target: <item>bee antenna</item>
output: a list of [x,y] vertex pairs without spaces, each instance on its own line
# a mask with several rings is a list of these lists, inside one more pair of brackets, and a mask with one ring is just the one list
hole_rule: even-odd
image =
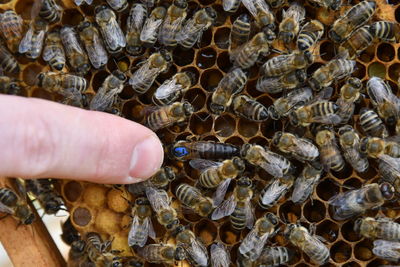
[[286,52],[275,48],[271,48],[270,51],[274,53],[281,54],[289,54]]

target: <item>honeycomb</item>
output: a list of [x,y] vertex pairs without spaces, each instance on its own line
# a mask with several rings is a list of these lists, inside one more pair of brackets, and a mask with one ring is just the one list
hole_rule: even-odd
[[[286,120],[255,122],[236,117],[233,113],[225,112],[218,116],[210,114],[208,108],[213,90],[221,79],[232,67],[229,59],[228,44],[230,29],[237,15],[248,12],[242,5],[235,14],[229,14],[223,11],[222,0],[189,0],[189,17],[195,11],[211,5],[219,14],[214,26],[205,31],[200,42],[193,49],[185,50],[178,46],[173,51],[173,63],[168,72],[158,76],[155,83],[146,94],[138,96],[127,85],[122,92],[118,104],[123,116],[130,120],[143,123],[144,119],[140,111],[151,104],[151,96],[156,88],[175,73],[189,70],[195,74],[196,82],[182,97],[194,106],[195,111],[186,125],[173,126],[157,131],[158,135],[166,145],[193,135],[197,140],[217,141],[238,145],[251,143],[269,146],[274,132],[282,129],[299,133],[300,129],[293,128]],[[324,266],[376,266],[388,263],[375,257],[372,252],[372,241],[359,237],[353,230],[353,221],[336,221],[332,218],[327,202],[335,194],[347,190],[346,185],[357,188],[364,184],[378,181],[379,175],[375,161],[371,165],[367,172],[360,174],[354,171],[348,165],[342,173],[328,173],[324,175],[311,198],[301,205],[294,205],[291,201],[287,201],[289,194],[270,210],[289,222],[301,221],[303,225],[307,226],[312,224],[316,226],[316,233],[326,239],[332,260]],[[72,223],[81,234],[94,231],[100,233],[104,239],[113,240],[112,249],[121,250],[123,256],[130,256],[134,252],[128,247],[127,238],[129,228],[131,207],[128,201],[133,201],[135,197],[123,189],[117,189],[109,186],[73,181],[61,181],[61,192],[70,211]],[[397,82],[400,76],[400,44],[375,42],[357,58],[357,68],[353,75],[365,81],[371,76],[379,76],[389,81],[394,93],[400,96]],[[220,241],[228,246],[231,256],[232,266],[235,266],[238,246],[249,230],[244,230],[240,233],[234,232],[230,226],[229,218],[215,221],[192,214],[179,212],[179,217],[182,224],[188,226],[204,243],[209,248],[214,241]],[[41,72],[49,70],[49,66],[40,58],[34,62],[22,56],[16,56],[21,68],[18,78],[24,87],[22,95],[57,101],[59,97],[35,86],[36,76]],[[86,92],[89,97],[93,96],[109,73],[117,69],[134,71],[138,64],[156,49],[147,49],[143,56],[135,57],[123,55],[109,61],[105,68],[100,70],[91,70],[85,77],[89,85]],[[101,4],[101,0],[95,0],[93,4],[77,7],[72,0],[62,0],[64,10],[60,24],[77,25],[83,20],[94,15],[94,6]],[[174,166],[178,171],[178,179],[171,183],[168,190],[173,199],[174,205],[179,206],[174,196],[175,188],[181,183],[195,184],[198,174],[186,163],[176,162],[166,158],[164,166]],[[307,70],[308,76],[320,66],[335,57],[335,48],[326,31],[316,49],[316,60]],[[270,106],[281,94],[271,95],[257,91],[256,86],[260,61],[251,70],[244,92],[266,106]],[[376,0],[378,9],[372,20],[384,20],[400,22],[400,2],[396,0]],[[345,5],[336,14],[303,2],[306,9],[308,19],[318,19],[328,28],[339,14],[350,8]],[[1,0],[0,12],[10,9],[15,10],[28,23],[33,0]],[[396,203],[388,203],[382,209],[368,212],[369,217],[383,214],[400,222],[399,210],[390,208]],[[298,267],[314,265],[307,256],[295,248],[296,253],[289,265]],[[261,189],[272,177],[261,170],[254,173],[253,181],[257,189]],[[153,218],[153,224],[156,231],[157,242],[170,242],[169,238],[164,228]],[[363,99],[356,107],[352,122],[354,127],[361,132],[358,122],[359,112],[362,107],[372,107],[368,99]],[[274,244],[291,247],[280,232],[270,241]],[[257,206],[253,198],[257,218],[266,213]],[[335,94],[332,99],[336,98],[342,83],[334,84]],[[120,23],[126,21],[126,13],[118,14]],[[274,10],[278,23],[281,18],[281,11]],[[282,50],[282,44],[275,42],[274,47]],[[144,266],[158,266],[146,262]],[[309,131],[304,131],[305,136],[310,135]]]

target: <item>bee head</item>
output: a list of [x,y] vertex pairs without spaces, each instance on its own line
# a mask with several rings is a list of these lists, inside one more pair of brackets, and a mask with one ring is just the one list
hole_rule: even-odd
[[78,27],[78,30],[81,31],[91,26],[91,25],[90,21],[84,20],[86,21],[81,22]]
[[139,197],[141,198],[137,198],[135,201],[135,205],[148,205],[151,203],[144,197]]
[[183,104],[183,111],[185,115],[185,116],[189,116],[194,112],[194,108],[193,107],[189,102],[185,101]]
[[43,87],[43,83],[45,76],[45,74],[44,73],[40,73],[37,77],[37,84],[39,87]]
[[389,125],[395,125],[397,121],[395,116],[390,116],[386,119],[386,123]]
[[276,225],[280,222],[279,221],[276,215],[270,212],[268,212],[265,214],[265,218],[271,222],[271,224]]
[[358,89],[361,88],[362,88],[362,84],[361,80],[355,77],[350,77],[346,82],[353,87]]
[[160,53],[164,59],[165,60],[168,62],[171,62],[172,60],[171,54],[166,50],[165,49],[161,49],[160,52]]
[[71,245],[71,250],[72,250],[79,253],[79,252],[83,252],[84,251],[86,246],[86,242],[82,240],[75,240],[77,241],[73,241]]
[[240,153],[241,157],[246,157],[247,154],[252,145],[250,144],[244,144],[241,149]]
[[14,82],[13,81],[9,87],[9,89],[15,90],[16,91],[20,89],[20,88],[17,83]]
[[290,223],[292,224],[288,224],[285,229],[283,235],[284,233],[285,238],[288,239],[289,239],[290,236],[294,229],[297,227],[296,224]]
[[299,124],[299,122],[297,114],[295,111],[292,111],[289,115],[289,119],[291,124],[294,126],[298,126]]
[[268,109],[269,116],[274,120],[278,120],[280,117],[276,110],[275,106],[271,105]]
[[274,0],[269,2],[271,7],[273,8],[277,8],[281,6],[283,2],[284,1],[278,0]]
[[211,111],[215,114],[218,115],[219,115],[223,112],[225,111],[225,107],[221,105],[215,103],[211,103],[210,106]]
[[216,19],[217,17],[217,12],[211,7],[206,7],[205,10],[209,17],[213,19]]
[[192,85],[196,84],[197,80],[197,78],[194,72],[190,71],[185,71],[185,73],[188,77],[190,81],[191,85]]
[[312,64],[314,60],[314,58],[312,54],[309,50],[307,50],[303,52],[304,57],[306,61],[308,64]]
[[360,230],[363,220],[363,218],[358,218],[354,223],[353,230],[358,233],[360,232]]
[[141,54],[142,52],[142,48],[141,46],[127,45],[126,48],[127,52],[131,55],[133,56],[137,56]]
[[112,267],[122,267],[123,265],[123,263],[122,263],[120,258],[116,257],[117,258],[113,258],[112,265]]
[[279,143],[282,136],[282,133],[283,132],[279,131],[275,133],[272,139],[273,146],[274,144],[276,147]]
[[128,266],[135,267],[143,267],[143,263],[137,260],[131,260],[128,262]]
[[176,226],[177,225],[179,224],[179,219],[174,219],[176,220],[172,220],[174,221],[170,223],[171,224],[166,225],[166,229],[170,231],[171,230],[173,230]]
[[330,6],[330,10],[331,9],[335,11],[339,9],[341,5],[342,5],[341,0],[334,0]]
[[246,176],[239,178],[237,182],[238,187],[239,186],[246,187],[250,187],[252,185],[252,181],[247,177]]
[[95,13],[97,14],[106,9],[107,9],[109,8],[105,5],[99,5],[101,6],[97,6],[95,9]]
[[274,31],[274,30],[267,26],[263,28],[263,32],[267,41],[267,42],[271,42],[275,40],[276,39],[276,35]]
[[245,167],[244,161],[240,158],[238,157],[234,157],[232,161],[235,167],[240,171],[244,171]]
[[363,137],[360,141],[360,152],[364,154],[368,153],[367,152],[368,147],[369,137]]
[[344,126],[340,128],[339,127],[338,133],[339,135],[343,135],[348,132],[353,130],[353,129],[350,125],[346,125]]
[[386,200],[390,200],[394,197],[395,193],[395,191],[394,187],[390,184],[386,182],[384,182],[379,185],[380,192],[381,190],[382,195]]
[[186,0],[174,0],[173,4],[177,7],[182,9],[186,9],[188,5]]
[[64,64],[60,63],[56,64],[53,66],[54,68],[55,69],[59,71],[60,71],[64,68]]
[[179,158],[177,159],[183,158],[189,154],[190,152],[184,145],[180,146],[181,145],[175,145],[170,149],[172,158]]
[[28,217],[24,220],[23,224],[27,225],[32,224],[35,219],[35,215],[32,213],[30,213]]
[[88,72],[90,68],[90,64],[86,63],[84,64],[83,64],[77,68],[77,72],[83,75],[87,73]]
[[125,74],[119,70],[114,70],[112,73],[115,77],[124,82],[128,79],[127,78]]
[[48,201],[47,201],[44,207],[45,212],[48,214],[53,214],[57,213],[60,209],[61,207],[59,202],[55,200],[50,200]]
[[314,91],[320,91],[322,88],[319,83],[318,81],[311,77],[312,78],[309,78],[308,82],[311,87]]
[[328,34],[331,39],[335,42],[339,43],[343,40],[342,39],[334,30],[330,30]]
[[175,173],[171,167],[165,167],[164,169],[166,176],[169,181],[171,181],[175,180],[176,176]]
[[203,216],[208,216],[211,212],[213,208],[212,201],[212,200],[207,199],[205,200],[200,202],[199,205],[199,213]]
[[175,251],[175,255],[174,259],[177,261],[181,261],[185,259],[186,257],[186,253],[184,249],[185,248],[183,248],[179,246],[177,246]]

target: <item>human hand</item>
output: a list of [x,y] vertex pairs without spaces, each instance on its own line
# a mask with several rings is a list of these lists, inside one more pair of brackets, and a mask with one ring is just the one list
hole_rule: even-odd
[[142,181],[156,172],[160,167],[163,161],[163,147],[157,136],[150,130],[145,127],[131,121],[105,113],[85,110],[40,99],[1,95],[0,100],[0,176],[31,178],[63,178],[110,184],[128,184]]

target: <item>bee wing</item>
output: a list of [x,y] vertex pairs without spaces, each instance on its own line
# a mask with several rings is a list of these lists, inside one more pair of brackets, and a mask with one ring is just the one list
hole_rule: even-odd
[[25,202],[27,199],[27,192],[25,180],[23,180],[20,178],[15,178],[13,179],[12,180],[12,185],[19,197],[23,199]]
[[228,11],[232,10],[236,3],[237,2],[242,0],[223,0],[223,5],[222,3],[224,11]]
[[33,19],[37,17],[38,16],[43,4],[44,0],[35,0],[33,4],[31,10],[31,19]]
[[[131,229],[130,230],[128,236],[128,242],[129,246],[139,245],[137,246],[142,247],[143,247],[147,241],[148,225],[146,225],[146,221],[143,221],[141,224],[139,218],[135,215],[132,221]],[[141,232],[145,233],[145,237],[139,243],[137,239],[136,241],[135,235],[138,233],[136,232]]]
[[229,179],[225,179],[222,183],[221,182],[218,186],[213,196],[213,202],[215,206],[219,206],[222,202],[226,194],[228,188],[232,179],[231,178],[227,178]]
[[32,45],[32,53],[32,57],[35,58],[39,57],[42,49],[45,35],[45,31],[40,31],[38,35],[36,36],[36,40]]
[[328,100],[330,99],[332,95],[334,90],[333,89],[332,87],[326,87],[323,89],[315,96],[314,101],[324,100]]
[[[75,4],[78,6],[80,6],[85,0],[74,0]],[[86,0],[86,3],[88,1],[90,0]]]
[[210,253],[211,255],[211,267],[229,267],[230,263],[230,256],[226,248],[223,244],[219,243],[215,243],[211,245]]
[[259,11],[264,11],[262,12],[269,13],[270,11],[270,9],[268,5],[265,1],[266,0],[242,0],[243,5],[245,6],[252,15],[254,17],[256,17]]
[[68,103],[78,103],[78,104],[82,102],[82,93],[78,90],[76,88],[72,87],[73,88],[68,88],[61,91],[60,90],[60,94],[64,96],[64,101],[66,101]]
[[246,217],[246,225],[248,229],[251,229],[253,227],[254,223],[255,217],[252,205],[250,198],[246,203],[245,209]]
[[270,205],[276,201],[288,190],[288,186],[285,184],[280,182],[280,179],[274,179],[273,182],[266,186],[268,187],[268,188],[261,198],[261,202],[262,204],[267,206]]
[[263,150],[262,152],[261,150],[261,154],[264,159],[260,164],[261,169],[262,168],[270,174],[275,177],[282,177],[283,175],[283,170],[288,168],[290,166],[289,165],[288,161],[283,161],[280,157],[276,156],[273,152]]
[[155,35],[157,35],[157,32],[161,25],[163,21],[163,19],[158,19],[150,18],[148,19],[147,19],[144,25],[140,35],[140,39],[143,43],[144,42],[150,39]]
[[222,163],[209,160],[201,159],[191,159],[189,163],[191,167],[198,170],[202,172],[210,168],[216,168],[222,165]]
[[307,154],[307,155],[315,157],[315,158],[318,157],[319,153],[319,151],[317,147],[310,141],[306,139],[300,138],[294,138],[293,142],[294,144],[295,145],[291,146],[291,151],[297,154],[298,155],[303,155]]
[[91,44],[92,45],[86,46],[87,53],[90,60],[93,66],[97,69],[106,64],[108,60],[108,56],[103,44],[98,34],[94,34]]
[[101,111],[105,111],[107,108],[111,106],[113,102],[115,97],[115,93],[114,90],[112,90],[107,92],[103,92],[99,91],[104,87],[101,87],[94,97],[92,99],[89,106],[91,111],[92,110]]
[[150,217],[148,217],[144,220],[148,220],[148,235],[154,240],[156,238],[156,234],[154,228]]
[[159,211],[163,209],[168,209],[170,204],[170,199],[166,191],[164,190],[158,190],[151,187],[147,187],[149,188],[146,188],[146,195],[154,211],[158,212]]
[[176,79],[172,78],[173,79],[167,80],[161,85],[161,86],[157,88],[154,94],[154,96],[158,99],[163,99],[167,97],[172,94],[173,94],[181,89],[181,85],[176,83]]
[[9,214],[13,214],[15,213],[13,209],[5,205],[0,202],[0,212]]
[[[172,21],[171,17],[169,16],[168,15],[164,21],[163,26],[159,29],[162,30],[159,35],[159,39],[161,43],[164,43],[166,40],[171,39],[175,39],[175,37],[176,33],[180,30],[183,22],[184,22],[185,18],[183,17],[176,18],[176,19]],[[169,29],[164,29],[168,26],[165,25],[169,25],[168,28]]]
[[219,206],[215,209],[211,216],[212,220],[218,220],[226,216],[228,216],[232,214],[236,206],[237,202],[235,199],[234,195],[233,194]]
[[253,249],[258,246],[261,246],[261,250],[262,248],[261,243],[255,242],[253,241],[256,240],[258,241],[260,239],[258,233],[258,231],[256,227],[254,227],[246,236],[242,241],[240,247],[239,245],[239,250],[241,254],[245,254]]
[[103,32],[107,34],[103,35],[103,36],[107,41],[105,42],[107,42],[112,50],[116,50],[119,47],[125,47],[126,45],[126,41],[125,36],[122,31],[119,25],[115,19],[110,19],[109,23],[105,24],[105,28]]
[[75,52],[77,53],[84,54],[84,53],[81,46],[78,41],[75,31],[71,28],[70,27],[66,27],[61,29],[61,36],[64,47],[66,54],[74,54]]
[[335,114],[326,114],[328,115],[321,116],[317,116],[313,117],[313,122],[325,124],[330,124],[335,125],[340,123],[342,119],[341,118],[339,115]]
[[384,154],[379,156],[379,160],[381,161],[387,165],[392,167],[396,172],[400,172],[400,158],[394,158],[390,156]]
[[150,68],[150,64],[147,60],[139,69],[135,71],[129,80],[129,84],[132,85],[136,85],[137,83],[141,83],[141,81],[149,79],[150,77],[154,77],[159,73],[159,69],[157,68]]
[[383,258],[387,260],[397,262],[400,258],[400,243],[395,241],[380,240],[376,240],[372,243],[374,244],[373,253],[379,257]]
[[314,187],[314,186],[318,181],[320,177],[320,175],[318,175],[313,178],[306,179],[302,176],[298,177],[294,182],[294,186],[291,198],[294,203],[298,202],[299,200],[303,198],[304,195],[310,196]]
[[188,255],[189,255],[191,259],[200,266],[207,266],[208,264],[208,256],[207,251],[203,244],[196,238],[192,238],[190,244],[191,245],[184,245],[183,247]]
[[24,53],[28,52],[32,47],[32,42],[33,34],[34,32],[32,27],[31,26],[21,41],[19,45],[19,53],[23,54]]
[[306,12],[304,7],[299,4],[295,2],[293,3],[292,3],[286,11],[285,14],[284,18],[292,18],[296,21],[301,21],[305,18],[305,14]]
[[141,4],[134,4],[131,9],[130,12],[127,22],[127,32],[140,32],[147,16],[147,9]]
[[63,49],[61,49],[61,47],[50,46],[46,45],[44,48],[42,56],[43,60],[48,61],[57,55],[61,55],[65,57],[65,54]]
[[383,103],[385,101],[389,101],[392,99],[391,98],[395,97],[391,91],[389,85],[388,85],[381,79],[377,77],[373,77],[368,80],[367,85],[367,90],[368,94],[371,98],[372,99],[379,103]]

